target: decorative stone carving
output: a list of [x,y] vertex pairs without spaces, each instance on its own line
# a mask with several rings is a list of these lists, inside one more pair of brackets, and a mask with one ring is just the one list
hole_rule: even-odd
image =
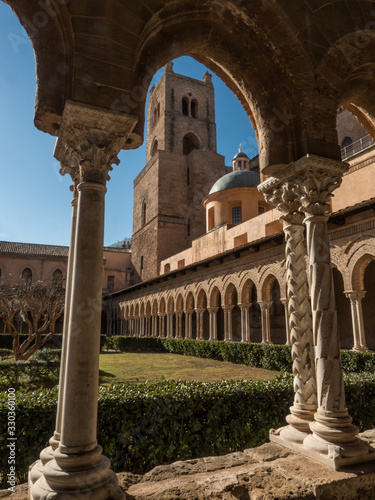
[[280,218],[284,221],[285,246],[287,277],[287,298],[284,302],[288,309],[287,313],[292,349],[293,374],[294,378],[294,405],[290,408],[291,414],[286,417],[289,426],[270,432],[270,439],[281,444],[297,443],[301,444],[310,432],[309,424],[313,421],[315,412],[317,408],[317,395],[314,362],[311,314],[305,256],[303,214],[299,213],[300,203],[296,195],[296,184],[292,181],[284,181],[276,186],[273,181],[273,188],[265,192],[263,184],[259,188],[264,194],[267,201],[275,205],[282,214]]

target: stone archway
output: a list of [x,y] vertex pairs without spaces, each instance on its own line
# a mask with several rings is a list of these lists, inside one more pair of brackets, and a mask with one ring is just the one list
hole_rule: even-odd
[[350,349],[353,347],[353,334],[351,313],[349,300],[344,293],[344,281],[341,272],[336,268],[334,266],[332,270],[333,274],[333,278],[335,294],[335,298],[337,311],[337,321],[341,348]]

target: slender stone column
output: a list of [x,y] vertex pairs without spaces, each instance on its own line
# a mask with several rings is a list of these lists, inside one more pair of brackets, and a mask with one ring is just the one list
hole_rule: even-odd
[[210,307],[208,308],[209,316],[209,340],[217,340],[217,313],[219,309],[219,307]]
[[176,312],[176,338],[182,338],[182,315],[183,311],[179,310],[177,311]]
[[203,316],[205,309],[201,308],[197,308],[195,309],[197,321],[197,340],[202,340],[204,339],[203,322]]
[[192,339],[192,318],[193,310],[185,310],[185,334],[187,339]]
[[240,303],[242,304],[238,304],[241,310],[241,342],[251,343],[250,342],[250,329],[249,312],[251,305],[250,303]]
[[35,483],[42,475],[43,465],[53,459],[53,452],[59,445],[61,433],[61,423],[63,400],[65,376],[67,349],[67,331],[69,322],[73,271],[76,227],[78,199],[77,183],[73,171],[73,184],[71,188],[73,190],[71,226],[70,243],[68,259],[67,273],[65,293],[63,332],[62,348],[60,364],[60,371],[58,395],[58,399],[55,430],[53,435],[49,441],[50,446],[44,449],[40,454],[40,459],[30,471],[29,476],[31,483]]
[[270,309],[274,302],[270,301],[261,301],[259,303],[261,310],[262,332],[262,343],[269,344],[271,344],[270,323]]
[[342,175],[347,169],[347,165],[341,162],[309,155],[296,162],[295,169],[300,173],[295,182],[297,194],[302,205],[301,210],[306,216],[305,221],[307,232],[307,244],[310,274],[312,320],[315,345],[315,356],[318,409],[310,426],[312,433],[305,438],[304,446],[322,461],[335,468],[368,460],[369,446],[357,437],[358,428],[354,426],[346,408],[337,319],[327,225],[326,213],[330,208],[328,202],[333,192],[341,183]]
[[362,351],[366,351],[367,349],[363,323],[362,300],[366,293],[365,291],[344,291],[345,295],[350,299],[352,320],[353,332],[353,339],[354,341],[353,350]]
[[224,314],[224,340],[227,341],[233,341],[233,335],[232,314],[232,310],[234,309],[234,305],[225,305],[223,306]]
[[101,454],[102,449],[96,442],[97,424],[97,400],[98,396],[102,282],[105,186],[112,163],[118,163],[117,155],[135,124],[136,119],[68,101],[65,107],[54,156],[76,169],[79,176],[78,193],[78,207],[75,240],[74,265],[68,329],[67,333],[66,364],[62,397],[61,432],[59,447],[54,451],[54,458],[44,466],[42,475],[31,488],[30,497],[34,500],[67,498],[85,500],[93,499],[104,500],[125,498],[118,485],[116,475],[109,469],[109,460]]
[[286,298],[280,298],[280,300],[284,307],[285,315],[286,338],[286,342],[285,345],[291,345],[291,336],[289,323],[289,319],[288,302]]

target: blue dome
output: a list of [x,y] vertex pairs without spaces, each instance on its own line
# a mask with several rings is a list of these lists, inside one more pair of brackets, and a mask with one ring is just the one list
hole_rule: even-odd
[[225,190],[234,188],[238,188],[257,187],[260,183],[260,175],[252,171],[242,170],[231,172],[218,179],[211,189],[209,193],[210,194]]

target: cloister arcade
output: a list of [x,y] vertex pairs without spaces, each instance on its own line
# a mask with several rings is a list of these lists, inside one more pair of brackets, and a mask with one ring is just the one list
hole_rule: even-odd
[[[141,295],[136,291],[126,292],[116,300],[104,302],[104,321],[102,326],[103,332],[109,335],[144,336],[206,340],[217,340],[282,344],[290,345],[289,318],[285,266],[280,273],[279,262],[268,266],[266,274],[260,279],[258,270],[243,271],[191,283],[191,279],[185,284],[174,287],[169,284],[163,290],[151,291],[145,295]],[[333,273],[339,335],[342,348],[360,350],[375,350],[375,326],[372,312],[375,290],[375,248],[368,244],[362,245],[362,237],[347,257],[347,262],[342,258],[347,248],[339,252],[333,252]]]
[[[39,462],[30,471],[31,498],[121,499],[125,497],[97,441],[98,384],[105,192],[109,174],[120,150],[137,148],[143,141],[146,92],[155,72],[174,58],[190,54],[217,74],[239,98],[257,135],[262,182],[258,188],[282,213],[286,242],[283,280],[275,273],[282,298],[287,297],[293,364],[295,399],[287,418],[288,426],[270,434],[271,440],[334,468],[375,459],[375,455],[361,438],[346,408],[331,261],[343,277],[344,292],[351,293],[355,347],[361,347],[360,293],[374,276],[374,264],[360,254],[366,242],[352,241],[338,253],[329,245],[327,209],[334,190],[339,187],[348,165],[342,162],[336,127],[337,109],[342,106],[351,111],[374,139],[375,108],[374,87],[375,42],[373,2],[254,0],[205,0],[73,1],[6,0],[18,16],[33,44],[36,62],[37,88],[34,122],[37,128],[58,138],[54,154],[73,182],[72,227],[68,267],[65,334],[67,338],[63,348],[55,432]],[[205,322],[216,315],[208,309],[220,307],[226,336],[239,335],[230,318],[247,314],[251,298],[244,284],[250,279],[256,286],[265,323],[274,280],[264,272],[259,282],[245,272],[237,281],[231,275],[216,284],[218,292],[197,283],[195,287],[129,304],[129,314],[141,329],[139,318],[157,310],[162,316],[160,331],[183,331],[176,311],[185,312],[185,336],[194,334],[201,336]],[[353,283],[353,262],[358,262],[359,279]],[[309,284],[306,269],[306,252],[310,279]],[[318,347],[313,353],[311,346],[313,340]]]

